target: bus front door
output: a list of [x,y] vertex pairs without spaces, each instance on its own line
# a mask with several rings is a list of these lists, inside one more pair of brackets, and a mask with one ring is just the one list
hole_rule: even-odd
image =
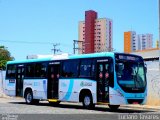
[[49,68],[48,73],[49,73],[48,76],[48,99],[54,99],[52,98],[57,99],[58,99],[58,85],[60,70],[60,64],[51,64],[50,66],[49,64],[48,70]]
[[18,65],[17,68],[16,81],[16,96],[18,96],[22,97],[23,95],[23,85],[24,71],[24,66],[22,65]]
[[97,100],[98,102],[102,102],[109,103],[109,63],[105,62],[98,62],[97,65]]

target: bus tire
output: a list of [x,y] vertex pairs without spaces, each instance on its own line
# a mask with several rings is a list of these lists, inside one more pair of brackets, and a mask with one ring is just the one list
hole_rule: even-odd
[[33,94],[31,90],[27,90],[25,93],[25,98],[26,104],[33,104],[34,100],[33,99]]
[[116,110],[121,106],[119,105],[108,105],[110,109],[115,111]]
[[90,109],[94,108],[95,104],[93,104],[93,100],[91,94],[84,94],[82,102],[83,103],[83,107],[86,109]]

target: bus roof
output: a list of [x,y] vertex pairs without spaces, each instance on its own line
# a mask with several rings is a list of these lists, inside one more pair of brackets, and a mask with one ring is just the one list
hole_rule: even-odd
[[112,57],[114,56],[114,53],[112,52],[102,52],[100,53],[95,53],[87,54],[75,55],[69,56],[69,59],[73,59],[82,58],[86,58],[99,57],[109,56]]
[[12,61],[8,61],[7,64],[13,64],[24,63],[37,62],[50,61],[52,59],[50,58],[43,58],[39,59],[32,59],[20,60]]
[[[72,59],[86,58],[101,57],[107,56],[110,57],[114,57],[114,54],[124,54],[126,53],[121,53],[107,52],[103,52],[99,53],[95,53],[87,54],[71,55],[64,54],[60,55],[54,55],[53,57],[47,58],[32,59],[29,59],[17,61],[8,61],[7,64],[14,64],[23,63],[38,62],[48,61],[57,60]],[[128,55],[130,54],[125,54]],[[133,55],[136,56],[138,55]]]
[[113,57],[114,55],[114,53],[112,52],[102,52],[100,53],[95,53],[87,54],[73,55],[65,55],[67,54],[63,55],[65,54],[60,55],[56,55],[51,58],[47,58],[33,59],[20,60],[12,61],[8,61],[7,64],[13,64],[24,63],[37,62],[48,61],[57,60],[70,59],[74,59],[85,58],[100,57],[108,56]]

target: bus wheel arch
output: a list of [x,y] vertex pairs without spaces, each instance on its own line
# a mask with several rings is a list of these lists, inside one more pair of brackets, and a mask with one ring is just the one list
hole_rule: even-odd
[[24,97],[27,104],[32,104],[33,102],[33,93],[31,88],[26,88],[24,93]]
[[33,96],[33,92],[31,88],[26,88],[24,93],[24,97],[27,104],[38,104],[39,102],[39,100],[38,99],[34,99]]
[[25,89],[24,96],[25,100],[27,104],[38,104],[39,103],[39,99],[34,99],[33,97],[33,93],[32,89],[28,87],[28,88]]
[[79,97],[79,102],[82,102],[83,103],[83,107],[87,109],[94,108],[95,104],[93,104],[93,97],[91,91],[88,89],[85,89],[81,90]]

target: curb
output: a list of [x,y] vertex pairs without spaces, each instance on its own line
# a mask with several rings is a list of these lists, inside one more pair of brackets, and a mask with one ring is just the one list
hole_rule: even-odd
[[121,107],[134,108],[140,109],[141,107],[141,109],[154,110],[160,110],[160,106],[151,106],[147,105],[143,106],[139,106],[127,105],[122,105]]

